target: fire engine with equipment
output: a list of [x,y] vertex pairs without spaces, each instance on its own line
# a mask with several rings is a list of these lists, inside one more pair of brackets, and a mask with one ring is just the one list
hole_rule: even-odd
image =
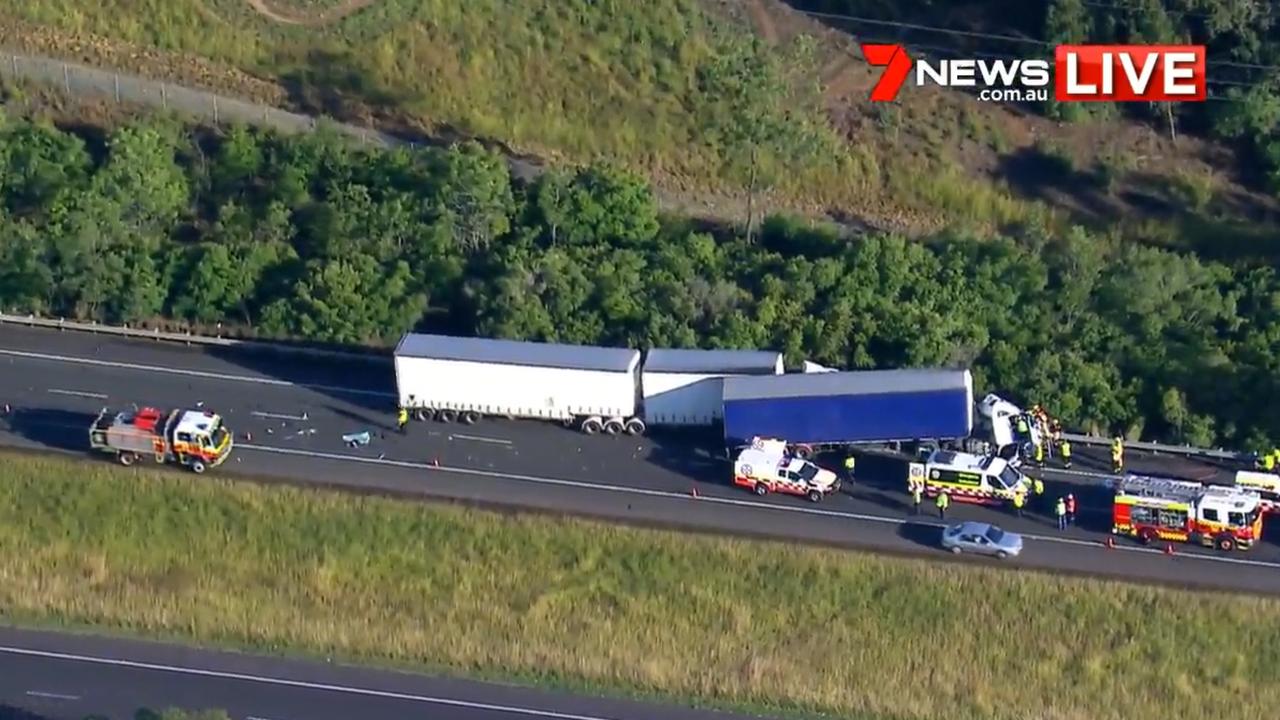
[[922,483],[926,496],[933,497],[944,492],[953,500],[972,503],[993,505],[1011,501],[1017,494],[1030,495],[1032,481],[1011,462],[996,456],[985,456],[941,450],[935,450],[924,457],[924,462],[908,464],[909,484]]
[[804,496],[813,502],[820,502],[826,495],[837,492],[842,484],[836,474],[802,458],[790,456],[786,453],[787,441],[754,438],[751,446],[741,452],[735,462],[734,473],[734,485],[750,488],[760,496],[773,492]]
[[152,406],[139,409],[116,412],[104,408],[92,424],[89,435],[91,448],[96,451],[114,454],[122,465],[131,466],[142,456],[152,456],[157,463],[172,462],[199,473],[223,463],[231,453],[233,442],[231,433],[225,428],[220,415],[199,409],[176,409],[165,412]]
[[1113,533],[1132,536],[1147,545],[1159,540],[1197,543],[1224,551],[1249,548],[1262,537],[1262,501],[1257,493],[1232,487],[1202,485],[1198,483],[1136,475],[1129,475],[1114,482]]

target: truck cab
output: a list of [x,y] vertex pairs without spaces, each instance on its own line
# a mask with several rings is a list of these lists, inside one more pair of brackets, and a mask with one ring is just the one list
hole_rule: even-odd
[[173,431],[173,450],[177,455],[203,459],[208,466],[217,466],[225,459],[230,449],[231,436],[223,424],[221,416],[213,413],[196,410],[185,410],[179,417]]
[[1041,440],[1039,430],[1034,423],[1029,423],[1029,432],[1027,437],[1020,437],[1016,427],[1018,417],[1024,415],[1026,411],[1013,403],[1006,400],[995,394],[987,394],[978,405],[979,414],[983,419],[983,423],[989,430],[991,440],[996,449],[996,454],[1002,458],[1011,459],[1015,458],[1029,445],[1033,446]]
[[932,497],[945,492],[954,500],[989,504],[996,504],[1009,500],[1019,494],[1028,495],[1031,487],[1031,480],[1009,461],[997,456],[986,456],[941,450],[937,450],[927,455],[922,462],[909,464],[909,479],[913,482],[923,482],[925,494]]
[[814,502],[819,502],[826,496],[839,490],[841,483],[836,474],[802,458],[789,455],[785,452],[787,442],[780,440],[770,440],[755,438],[751,447],[744,450],[737,457],[734,467],[734,482],[736,486],[746,487],[761,496],[774,492],[804,496]]

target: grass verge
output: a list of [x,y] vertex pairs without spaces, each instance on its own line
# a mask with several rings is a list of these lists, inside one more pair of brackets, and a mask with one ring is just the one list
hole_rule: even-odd
[[378,663],[438,668],[626,693],[691,698],[726,706],[825,712],[863,718],[1018,718],[1154,720],[1171,716],[1266,717],[1280,700],[1273,673],[1280,661],[1280,601],[1206,594],[1056,577],[1021,570],[959,566],[535,517],[520,517],[111,466],[50,457],[0,453],[0,613],[13,620],[100,628],[207,643],[337,656]]

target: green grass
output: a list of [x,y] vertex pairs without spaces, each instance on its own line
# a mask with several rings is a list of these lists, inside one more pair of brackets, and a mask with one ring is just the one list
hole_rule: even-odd
[[[716,58],[744,45],[751,32],[707,11],[702,0],[534,0],[526,3],[503,0],[379,0],[350,16],[316,27],[278,23],[255,12],[246,0],[0,0],[0,25],[8,18],[78,39],[64,43],[42,36],[31,51],[56,52],[115,65],[133,54],[107,48],[113,40],[177,54],[145,58],[146,72],[195,81],[233,92],[239,84],[267,102],[280,100],[241,74],[217,72],[200,63],[187,68],[177,58],[201,58],[262,77],[311,88],[304,103],[335,109],[333,114],[373,108],[410,123],[494,139],[559,160],[578,162],[605,156],[648,173],[674,192],[711,198],[741,192],[747,172],[734,160],[748,154],[728,141],[737,112],[698,80]],[[931,175],[935,169],[906,159],[881,139],[859,135],[854,143],[838,139],[815,97],[803,100],[765,96],[762,103],[806,109],[770,139],[765,154],[781,203],[800,210],[837,208],[870,218],[909,219],[913,230],[927,230],[954,219],[1000,225],[1012,211],[1021,219],[1042,212],[1032,203],[1017,201],[1001,187],[965,176],[944,192],[949,203],[935,208],[926,197],[897,196],[900,184]],[[805,64],[762,49],[792,78],[812,83],[819,74],[818,60]],[[289,13],[310,7],[313,13],[333,9],[333,1],[273,0],[267,6]],[[718,215],[746,216],[708,198]]]
[[650,695],[689,697],[727,706],[819,711],[866,718],[1028,718],[1159,720],[1172,716],[1267,717],[1280,700],[1274,669],[1280,664],[1280,603],[1267,599],[1213,595],[1047,576],[1022,570],[959,566],[561,520],[489,513],[122,468],[58,458],[0,454],[0,614],[20,622],[84,626],[207,643],[290,651]]

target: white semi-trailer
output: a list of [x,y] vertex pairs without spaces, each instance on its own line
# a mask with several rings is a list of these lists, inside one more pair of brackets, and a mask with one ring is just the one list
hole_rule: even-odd
[[784,372],[783,354],[768,351],[667,349],[651,349],[645,355],[641,377],[644,420],[648,426],[709,426],[723,419],[722,387],[725,376],[780,375]]
[[472,424],[483,416],[556,420],[577,426],[591,435],[597,432],[640,434],[646,427],[638,413],[640,354],[637,350],[406,333],[397,347],[394,360],[399,404],[417,418]]

